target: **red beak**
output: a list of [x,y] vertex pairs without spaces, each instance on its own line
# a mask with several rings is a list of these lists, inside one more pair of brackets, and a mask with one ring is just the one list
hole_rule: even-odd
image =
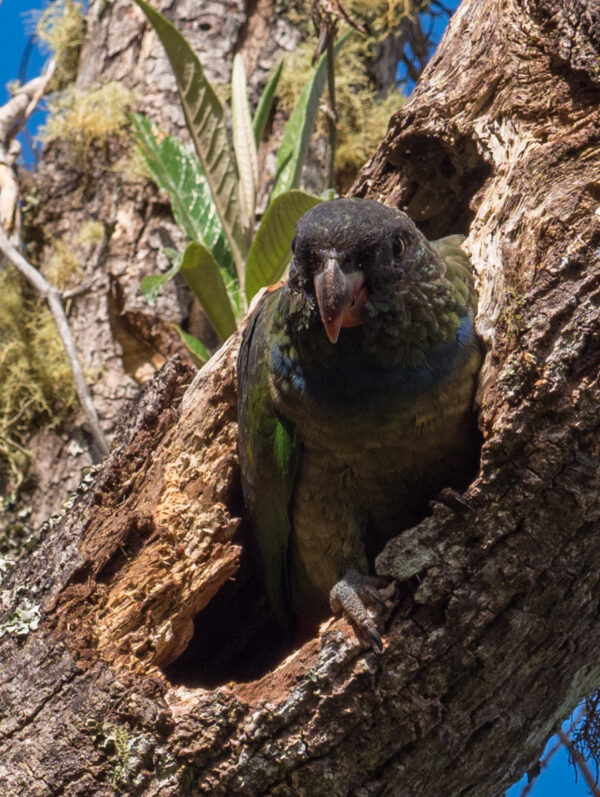
[[357,270],[347,273],[343,272],[336,258],[328,258],[325,262],[324,267],[314,278],[315,293],[321,317],[327,335],[332,344],[337,342],[341,328],[355,326],[362,324],[364,306],[367,300],[367,292],[363,273]]

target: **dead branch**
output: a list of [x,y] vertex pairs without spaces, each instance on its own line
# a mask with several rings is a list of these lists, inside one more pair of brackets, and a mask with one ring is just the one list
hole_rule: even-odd
[[39,271],[32,266],[20,253],[0,226],[0,251],[19,271],[35,289],[41,297],[47,301],[52,313],[70,365],[73,376],[78,397],[88,425],[100,453],[104,456],[109,452],[109,445],[100,426],[98,418],[77,352],[73,337],[62,304],[59,290],[48,282]]

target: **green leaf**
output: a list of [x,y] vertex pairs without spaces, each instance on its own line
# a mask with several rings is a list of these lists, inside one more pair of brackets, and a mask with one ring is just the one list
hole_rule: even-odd
[[181,264],[181,271],[187,282],[199,300],[210,322],[221,341],[226,340],[236,329],[236,321],[222,275],[210,251],[204,246],[197,242],[192,242],[185,248]]
[[187,125],[203,168],[225,233],[229,242],[240,284],[244,282],[244,261],[247,250],[241,226],[238,192],[238,177],[233,156],[227,135],[224,112],[220,102],[205,75],[197,57],[186,40],[168,20],[143,0],[134,0],[144,13],[158,34],[174,71]]
[[267,83],[260,98],[254,114],[253,123],[254,138],[256,147],[258,147],[263,135],[264,129],[270,113],[274,98],[276,89],[282,72],[283,62],[281,59],[273,74]]
[[256,195],[258,188],[258,161],[247,94],[246,74],[241,54],[237,53],[234,58],[233,64],[231,85],[232,89],[232,123],[234,148],[240,179],[241,188],[240,192],[243,212],[243,226],[250,237],[254,222]]
[[246,267],[246,295],[248,303],[261,287],[277,281],[282,275],[291,256],[291,243],[294,236],[296,223],[301,216],[312,207],[322,201],[319,197],[311,195],[299,190],[292,190],[278,196],[269,206],[262,220],[251,246]]
[[179,325],[173,324],[180,337],[199,365],[202,365],[210,359],[210,353],[198,338],[185,331],[179,326]]
[[182,257],[180,253],[174,252],[173,256],[169,255],[173,261],[173,266],[166,272],[155,275],[151,275],[144,277],[141,283],[141,289],[144,296],[149,304],[153,305],[162,287],[169,281],[174,278],[181,268],[182,261]]
[[[273,188],[270,197],[270,202],[284,192],[298,186],[309,143],[313,133],[321,95],[327,79],[327,53],[324,52],[318,62],[311,77],[303,89],[297,104],[286,125],[282,141],[277,154],[277,169]],[[337,54],[350,34],[351,30],[338,40],[334,48]]]
[[168,194],[176,222],[190,240],[202,243],[208,247],[221,267],[228,270],[232,269],[233,260],[205,175],[197,158],[182,142],[170,135],[163,135],[159,138],[154,124],[141,113],[131,113],[130,117],[136,142],[157,185]]
[[232,277],[228,274],[223,274],[224,282],[229,299],[235,317],[239,322],[244,317],[246,308],[245,297],[242,297],[239,284],[236,278]]

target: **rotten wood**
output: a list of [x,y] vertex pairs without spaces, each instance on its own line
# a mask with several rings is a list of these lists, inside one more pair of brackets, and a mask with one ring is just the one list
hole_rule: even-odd
[[[580,0],[465,0],[409,103],[395,117],[385,140],[358,180],[353,192],[407,208],[429,235],[465,231],[481,290],[478,328],[488,350],[479,393],[483,445],[480,472],[459,506],[433,505],[430,516],[392,540],[377,559],[377,572],[399,579],[401,598],[387,626],[382,657],[362,647],[344,620],[329,620],[316,637],[278,663],[267,662],[264,626],[251,618],[261,602],[227,601],[228,590],[243,589],[244,532],[237,526],[240,513],[235,437],[235,337],[196,378],[179,360],[170,360],[146,387],[107,463],[88,480],[62,519],[49,524],[40,548],[5,577],[0,645],[0,778],[9,794],[109,795],[117,791],[148,795],[210,794],[337,795],[498,794],[534,765],[552,728],[600,681],[598,599],[600,583],[600,415],[600,212],[599,9]],[[260,677],[207,676],[201,661],[220,655],[201,618],[231,605],[242,619],[228,630],[228,645],[250,634],[244,654],[265,663]],[[189,639],[195,652],[191,659],[181,654]]]

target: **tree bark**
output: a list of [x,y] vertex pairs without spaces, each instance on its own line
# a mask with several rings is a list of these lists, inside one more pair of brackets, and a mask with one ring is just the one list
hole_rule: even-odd
[[246,562],[235,438],[235,356],[239,338],[235,335],[197,376],[179,358],[171,359],[145,387],[109,460],[86,479],[62,518],[47,525],[41,547],[5,576],[0,641],[0,779],[7,794],[108,795],[120,790],[130,794],[497,795],[534,765],[550,732],[599,681],[599,624],[600,330],[600,146],[600,7],[578,0],[465,0],[408,104],[394,117],[385,141],[359,177],[353,192],[405,208],[430,236],[463,230],[478,275],[480,302],[477,326],[487,349],[478,398],[483,442],[480,472],[460,503],[434,503],[430,516],[390,541],[377,560],[378,573],[398,579],[401,596],[386,627],[384,655],[365,650],[343,619],[329,620],[318,636],[278,662]]

